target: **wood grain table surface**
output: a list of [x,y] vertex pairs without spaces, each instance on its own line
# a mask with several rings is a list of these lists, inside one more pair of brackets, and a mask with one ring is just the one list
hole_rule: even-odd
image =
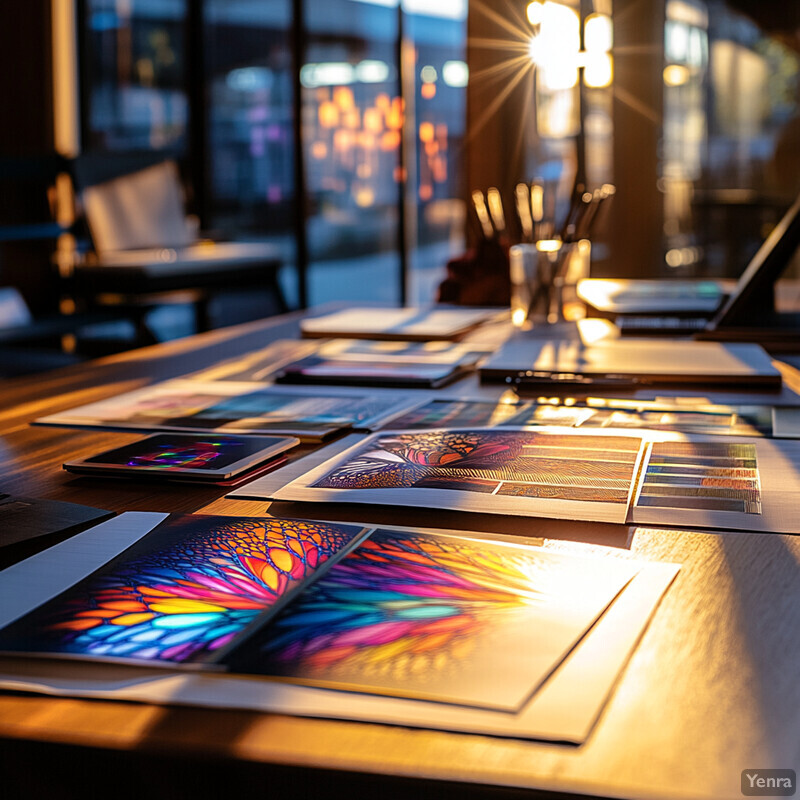
[[[413,510],[392,512],[395,524],[457,527],[545,538],[547,546],[576,551],[603,551],[600,545],[626,549],[637,557],[681,563],[681,571],[658,608],[587,742],[579,747],[475,735],[248,712],[199,709],[0,693],[0,759],[5,797],[88,797],[228,797],[243,791],[248,796],[503,797],[738,798],[743,768],[800,768],[800,536],[730,532],[688,532]],[[30,426],[38,417],[188,373],[297,334],[299,313],[184,339],[33,377],[6,381],[0,392],[0,492],[81,503],[119,512],[133,510],[258,515],[268,510],[268,503],[224,499],[222,488],[158,485],[77,478],[60,470],[61,462],[131,441],[137,434]],[[316,518],[369,520],[370,509],[331,507]],[[457,387],[463,395],[498,396],[469,377]],[[274,503],[270,511],[286,515],[296,509]]]

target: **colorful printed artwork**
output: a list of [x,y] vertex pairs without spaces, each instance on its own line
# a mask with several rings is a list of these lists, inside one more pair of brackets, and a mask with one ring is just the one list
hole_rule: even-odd
[[531,431],[494,429],[490,430],[444,430],[376,435],[355,453],[332,468],[314,487],[336,489],[434,488],[503,495],[509,494],[570,500],[591,500],[627,504],[641,442],[637,437],[591,436],[574,436]]
[[512,709],[519,707],[581,637],[636,571],[626,562],[608,561],[609,571],[597,570],[597,563],[527,547],[480,541],[454,535],[377,530],[308,588],[229,659],[233,671],[269,675],[310,684],[475,705]]
[[759,476],[755,444],[669,442],[653,443],[637,506],[743,512],[753,514],[761,514],[761,497]]
[[410,430],[455,427],[494,427],[503,423],[520,413],[520,409],[529,409],[532,403],[467,401],[453,400],[433,400],[425,404],[409,411],[391,421],[391,427],[398,430]]
[[0,632],[0,649],[21,652],[40,652],[179,663],[208,661],[288,591],[302,583],[315,569],[348,544],[364,529],[356,526],[263,518],[199,517],[171,516],[139,542],[82,581]]
[[609,407],[595,410],[585,424],[586,427],[605,427],[642,428],[698,434],[713,434],[751,436],[772,435],[772,410],[768,407],[741,407],[709,406],[693,409],[670,408],[656,403],[643,404],[636,408],[614,408],[610,402]]
[[672,431],[689,433],[755,436],[772,436],[772,408],[765,406],[729,406],[705,404],[686,408],[664,402],[629,400],[609,398],[556,398],[541,402],[525,401],[495,402],[460,400],[433,400],[392,420],[384,426],[399,430],[470,427],[515,427],[550,426],[596,428],[613,427]]
[[208,406],[220,400],[220,395],[209,391],[187,392],[166,392],[154,391],[152,395],[142,392],[136,392],[130,400],[124,396],[120,397],[118,406],[110,410],[109,416],[102,421],[139,424],[157,426],[171,420],[190,418]]
[[227,398],[194,414],[190,420],[199,426],[218,427],[222,425],[233,428],[248,427],[256,423],[258,427],[267,427],[271,424],[283,424],[290,422],[294,425],[311,427],[321,425],[347,425],[357,423],[386,410],[391,404],[384,398],[283,394],[268,390],[259,390],[245,394]]
[[277,391],[270,387],[253,388],[253,384],[218,381],[205,382],[177,379],[119,395],[37,420],[44,424],[112,427],[118,429],[136,428],[199,431],[219,430],[232,432],[300,434],[313,438],[320,438],[347,427],[369,422],[374,417],[387,414],[398,406],[402,398],[396,395],[365,396],[359,395],[314,395],[289,390]]

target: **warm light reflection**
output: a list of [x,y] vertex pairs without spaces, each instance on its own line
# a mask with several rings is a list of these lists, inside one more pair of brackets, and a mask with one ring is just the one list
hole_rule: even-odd
[[605,14],[594,13],[587,16],[584,25],[584,46],[587,51],[591,53],[607,53],[612,49],[613,43],[613,24],[611,18]]
[[365,130],[375,134],[381,133],[383,130],[383,116],[378,108],[373,107],[367,109],[364,111],[363,122]]
[[381,137],[380,142],[381,151],[388,152],[397,148],[400,144],[400,136],[399,132],[393,130],[385,132]]
[[529,3],[526,12],[529,23],[534,26],[541,24],[544,14],[544,3],[538,1]]
[[613,24],[611,18],[604,14],[594,13],[587,17],[584,24],[584,82],[587,87],[594,88],[601,88],[611,85],[613,78],[613,60],[610,52],[613,45]]
[[546,252],[550,253],[559,251],[562,245],[562,241],[559,239],[550,239],[548,240],[541,240],[536,242],[536,249],[541,252]]
[[318,111],[319,123],[322,128],[335,128],[339,123],[339,109],[337,105],[329,100],[320,104]]
[[422,98],[428,100],[433,99],[436,95],[436,83],[424,83],[420,88],[420,94]]
[[570,88],[578,82],[578,54],[580,50],[580,18],[576,11],[559,3],[547,1],[542,5],[540,29],[532,40],[530,47],[530,56],[538,68],[541,82],[546,89],[552,91]]
[[613,45],[613,24],[610,15],[598,13],[589,14],[584,23],[584,51],[580,46],[580,16],[575,10],[565,5],[549,0],[528,5],[527,14],[534,31],[529,47],[529,55],[537,70],[537,119],[541,134],[548,137],[561,138],[575,134],[578,99],[570,90],[577,86],[582,68],[584,85],[591,88],[602,88],[611,85],[613,78],[613,58],[610,51]]
[[663,78],[665,85],[672,87],[682,86],[688,82],[691,74],[688,66],[677,64],[671,64],[664,68],[663,73]]
[[336,86],[333,91],[333,102],[343,111],[348,111],[355,108],[355,104],[353,92],[348,86]]
[[521,327],[525,322],[527,318],[527,313],[526,309],[517,308],[512,311],[512,324],[516,327]]
[[608,53],[599,53],[601,54],[587,56],[584,68],[584,82],[587,87],[594,88],[602,88],[611,85],[613,78],[613,61],[612,56]]
[[586,318],[578,321],[579,335],[584,345],[591,345],[609,337],[615,329],[613,323],[607,320],[596,318]]
[[449,86],[455,88],[463,88],[468,85],[469,75],[468,65],[464,62],[459,60],[451,60],[445,62],[442,68],[442,80]]
[[370,187],[364,186],[359,186],[354,193],[354,199],[357,205],[362,208],[365,208],[373,205],[375,198],[375,193]]
[[393,130],[401,130],[403,125],[403,109],[401,99],[396,97],[392,100],[391,107],[386,116],[386,127]]

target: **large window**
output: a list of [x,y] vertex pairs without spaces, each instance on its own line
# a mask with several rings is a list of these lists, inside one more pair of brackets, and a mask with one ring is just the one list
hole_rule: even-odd
[[792,39],[765,33],[758,25],[758,5],[752,7],[753,16],[747,16],[719,0],[707,3],[687,0],[668,0],[666,7],[664,86],[663,175],[665,198],[665,260],[669,271],[679,274],[701,274],[735,277],[739,274],[800,189],[800,54],[789,45]]
[[450,257],[464,250],[465,205],[462,198],[467,195],[463,167],[466,136],[466,96],[469,74],[466,59],[467,0],[448,2],[409,1],[405,5],[404,27],[407,44],[403,51],[409,123],[406,127],[408,138],[407,228],[409,239],[410,278],[409,295],[412,302],[425,302],[436,296],[436,285],[442,276],[442,267]]
[[282,276],[289,298],[312,304],[331,300],[432,301],[447,258],[463,249],[463,188],[460,176],[467,78],[465,59],[466,0],[303,0],[301,19],[292,18],[298,3],[288,0],[82,0],[84,151],[123,154],[147,150],[178,158],[191,185],[193,204],[205,227],[227,234],[267,239],[279,243],[287,268]]
[[86,65],[84,85],[88,88],[84,118],[84,148],[97,151],[163,150],[182,155],[187,145],[188,113],[185,26],[188,0],[86,0],[83,36],[86,44],[83,55]]
[[[209,227],[229,234],[267,239],[280,246],[284,263],[295,264],[294,214],[296,195],[294,167],[293,59],[291,45],[291,0],[237,0],[206,0],[203,6],[203,60],[206,77],[206,156],[207,214]],[[287,294],[296,301],[297,290],[295,270],[285,269],[282,277],[287,284]]]
[[350,0],[305,0],[305,23],[308,39],[300,75],[302,86],[302,133],[306,164],[306,220],[309,254],[309,296],[311,304],[327,298],[396,302],[400,300],[399,223],[399,175],[403,113],[398,60],[399,16],[396,8]]

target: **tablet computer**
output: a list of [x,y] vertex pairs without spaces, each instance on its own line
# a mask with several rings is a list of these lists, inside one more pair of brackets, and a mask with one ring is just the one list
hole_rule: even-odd
[[278,456],[300,443],[295,437],[246,436],[203,434],[160,433],[145,437],[132,443],[83,459],[64,463],[62,468],[73,473],[124,476],[161,477],[166,479],[179,478],[213,482],[229,480]]

